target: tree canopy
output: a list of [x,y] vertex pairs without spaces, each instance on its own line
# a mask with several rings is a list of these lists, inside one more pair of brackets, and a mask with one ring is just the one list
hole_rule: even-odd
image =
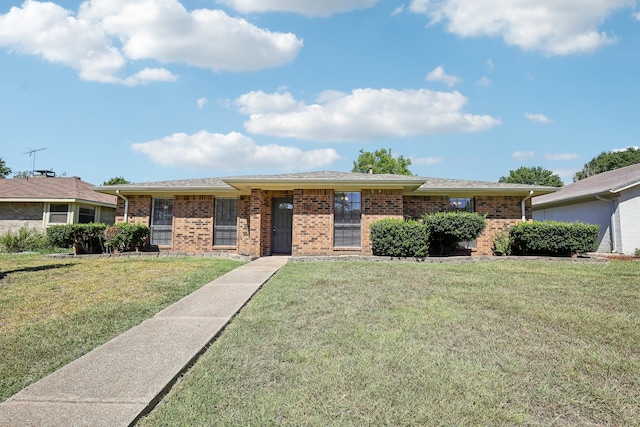
[[374,152],[365,151],[361,149],[357,161],[353,162],[353,167],[352,172],[369,173],[370,168],[375,175],[377,174],[414,175],[408,168],[411,164],[411,160],[406,158],[401,155],[396,158],[392,154],[391,148],[387,149],[381,149]]
[[508,183],[513,183],[561,187],[563,186],[563,182],[559,176],[551,171],[538,166],[533,167],[520,167],[519,169],[510,171],[509,176],[505,177],[503,176],[499,178],[499,182]]
[[119,176],[118,177],[114,177],[102,183],[103,186],[110,185],[129,184],[130,182],[124,178]]
[[4,179],[5,178],[10,174],[12,173],[12,172],[11,168],[7,167],[3,158],[0,158],[0,179]]
[[640,163],[640,148],[634,147],[630,147],[625,150],[616,150],[608,152],[602,152],[584,165],[582,170],[578,171],[573,178],[576,181],[601,173]]

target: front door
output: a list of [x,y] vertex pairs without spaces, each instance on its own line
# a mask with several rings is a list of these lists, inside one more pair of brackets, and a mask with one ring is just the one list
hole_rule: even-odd
[[272,253],[278,253],[291,254],[292,246],[292,233],[293,211],[293,198],[273,198],[272,203]]

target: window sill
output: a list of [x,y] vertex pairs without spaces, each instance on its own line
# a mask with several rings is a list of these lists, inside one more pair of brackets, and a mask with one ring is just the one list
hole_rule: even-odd
[[237,246],[228,246],[220,245],[218,246],[214,245],[213,248],[213,250],[236,250],[237,248]]
[[333,250],[336,251],[360,251],[363,249],[360,247],[334,247]]

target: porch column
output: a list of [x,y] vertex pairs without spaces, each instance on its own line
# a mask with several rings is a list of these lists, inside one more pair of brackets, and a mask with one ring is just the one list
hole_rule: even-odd
[[251,189],[250,212],[250,256],[256,258],[262,256],[262,208],[264,204],[265,194],[261,189]]

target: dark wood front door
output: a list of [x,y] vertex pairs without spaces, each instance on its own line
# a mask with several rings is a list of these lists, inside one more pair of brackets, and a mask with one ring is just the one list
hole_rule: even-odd
[[293,211],[293,198],[273,198],[272,203],[272,253],[277,253],[290,254],[292,249],[292,233]]

